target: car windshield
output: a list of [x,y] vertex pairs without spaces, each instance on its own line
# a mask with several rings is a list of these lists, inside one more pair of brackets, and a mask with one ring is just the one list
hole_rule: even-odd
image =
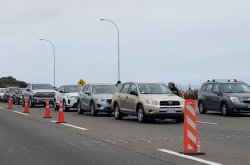
[[142,83],[140,84],[139,85],[139,89],[141,94],[172,94],[172,93],[168,87],[164,84],[150,83]]
[[244,83],[224,83],[220,85],[222,86],[222,88],[225,93],[250,93],[250,86]]
[[18,89],[18,94],[22,94],[22,92],[26,91],[24,90],[26,89]]
[[93,85],[92,88],[92,93],[95,94],[113,94],[116,90],[116,86],[114,85]]
[[13,92],[18,88],[9,88],[9,92]]
[[32,87],[33,90],[40,89],[53,89],[53,87],[49,84],[33,84]]
[[65,86],[64,89],[65,87],[65,92],[68,93],[78,92],[79,91],[79,87],[77,86]]
[[4,93],[5,91],[5,89],[2,89],[1,88],[0,93]]

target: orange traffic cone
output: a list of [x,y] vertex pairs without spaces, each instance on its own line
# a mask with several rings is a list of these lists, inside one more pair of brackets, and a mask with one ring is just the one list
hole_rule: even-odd
[[64,120],[64,114],[63,109],[62,100],[60,100],[59,108],[58,117],[58,121],[55,123],[65,123]]
[[12,99],[10,95],[8,105],[7,109],[8,108],[9,109],[13,109],[12,103]]
[[45,116],[42,118],[52,118],[50,114],[49,102],[47,98],[46,101],[46,105],[45,112]]
[[26,98],[24,104],[23,114],[24,113],[29,113],[28,107],[28,103]]
[[184,110],[184,127],[183,148],[183,152],[181,153],[188,155],[204,155],[205,153],[200,151],[200,142],[198,136],[197,119],[196,112],[196,108],[195,101],[190,99],[185,101]]

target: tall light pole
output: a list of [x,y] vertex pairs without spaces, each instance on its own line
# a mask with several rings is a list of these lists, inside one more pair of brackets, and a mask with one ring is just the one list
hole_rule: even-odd
[[118,81],[120,81],[120,51],[119,48],[120,50],[119,41],[120,43],[119,38],[119,31],[118,27],[112,20],[106,19],[99,19],[102,21],[108,21],[112,23],[116,28],[118,33]]
[[52,46],[53,50],[54,58],[54,87],[56,87],[55,84],[55,48],[52,42],[46,39],[41,39],[39,40],[43,41],[41,40],[49,42]]

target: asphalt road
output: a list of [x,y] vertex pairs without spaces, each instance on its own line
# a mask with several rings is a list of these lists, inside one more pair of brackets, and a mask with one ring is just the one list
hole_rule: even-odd
[[160,149],[177,152],[182,150],[183,124],[178,124],[169,120],[152,122],[144,124],[137,123],[136,117],[126,117],[120,121],[115,120],[113,116],[108,116],[104,114],[97,117],[93,117],[88,114],[80,115],[75,111],[64,112],[66,124],[57,124],[53,122],[57,119],[57,111],[51,109],[52,119],[44,119],[44,108],[40,107],[30,108],[30,113],[25,115],[21,113],[23,110],[22,106],[16,106],[11,110],[6,109],[7,104],[0,103],[0,165],[67,165],[71,164],[78,165],[159,165],[192,165],[205,164],[205,160],[210,161],[206,164],[244,165],[249,165],[250,159],[250,115],[237,115],[233,117],[224,117],[217,113],[211,113],[204,115],[198,114],[198,122],[201,151],[207,154],[199,156],[194,156],[191,158],[200,158],[203,162],[198,161],[164,152]]

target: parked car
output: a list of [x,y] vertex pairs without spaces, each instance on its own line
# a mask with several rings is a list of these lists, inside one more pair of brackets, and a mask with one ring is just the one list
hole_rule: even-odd
[[8,102],[10,97],[12,97],[14,93],[14,91],[18,88],[16,87],[7,87],[4,94],[2,99],[4,103]]
[[57,110],[58,110],[60,101],[61,99],[63,102],[63,111],[67,111],[71,108],[76,108],[77,106],[77,99],[79,90],[79,86],[75,85],[66,85],[59,87],[59,88],[55,95],[54,100],[54,109]]
[[0,88],[0,102],[2,102],[2,99],[6,89],[4,88]]
[[242,81],[238,81],[235,79],[233,80],[209,80],[206,82],[202,84],[201,88],[198,93],[198,103],[199,111],[202,115],[203,114],[207,113],[207,111],[217,111],[221,112],[223,116],[228,116],[234,113],[250,113],[250,86]]
[[23,100],[23,107],[24,105],[24,99],[27,99],[28,103],[29,106],[32,107],[36,105],[37,104],[41,104],[45,106],[46,106],[46,102],[47,98],[49,100],[49,104],[53,104],[54,106],[54,100],[55,92],[56,92],[53,87],[49,84],[36,84],[30,83],[32,84],[28,84],[26,90],[24,91],[22,96]]
[[113,95],[112,102],[112,107],[114,110],[114,115],[116,120],[120,120],[126,115],[132,115],[136,116],[139,123],[145,122],[149,119],[165,119],[167,118],[174,119],[178,122],[184,122],[184,102],[185,100],[178,96],[172,93],[170,89],[166,85],[162,83],[132,82],[126,82],[128,83],[123,83],[118,86],[120,90]]
[[116,90],[116,86],[113,84],[86,84],[84,88],[83,88],[79,91],[78,102],[78,113],[81,114],[86,111],[90,111],[92,116],[97,116],[99,112],[104,112],[110,114],[113,112],[112,107],[111,109],[112,95]]
[[25,88],[17,88],[14,92],[12,98],[13,100],[13,104],[18,104],[16,105],[22,104],[22,99],[23,101],[22,96],[22,94],[25,90]]

